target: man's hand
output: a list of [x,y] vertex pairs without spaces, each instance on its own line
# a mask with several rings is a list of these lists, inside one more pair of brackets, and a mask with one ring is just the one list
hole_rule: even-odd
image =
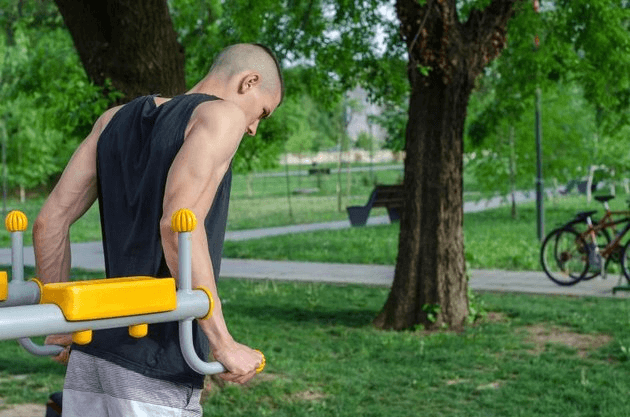
[[221,378],[227,381],[243,384],[252,379],[256,374],[256,369],[260,367],[263,362],[263,358],[262,354],[246,346],[236,342],[232,342],[229,344],[213,350],[213,357],[222,364],[229,371],[220,375]]
[[52,357],[53,360],[66,366],[68,363],[70,351],[70,346],[72,343],[72,338],[71,334],[59,334],[57,335],[51,335],[46,337],[44,344],[47,345],[57,345],[65,347],[63,351],[59,355]]

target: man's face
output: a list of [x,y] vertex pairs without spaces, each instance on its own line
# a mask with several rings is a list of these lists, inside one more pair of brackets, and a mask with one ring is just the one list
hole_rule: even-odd
[[253,136],[255,135],[260,121],[269,117],[278,106],[280,102],[281,97],[279,89],[275,92],[268,91],[258,86],[255,90],[250,91],[249,95],[251,96],[246,99],[246,115],[248,119],[248,125],[246,131],[248,135]]

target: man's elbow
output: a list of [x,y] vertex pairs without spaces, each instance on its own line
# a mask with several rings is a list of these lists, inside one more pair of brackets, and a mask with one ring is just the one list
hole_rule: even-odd
[[46,222],[39,216],[38,216],[33,224],[32,231],[32,235],[34,243],[37,239],[39,239],[43,232],[46,228]]
[[171,228],[171,218],[162,218],[160,222],[160,231],[163,248],[165,252],[174,250],[176,254],[177,250],[177,246],[178,242],[177,235]]
[[51,220],[40,213],[35,220],[33,224],[32,231],[32,235],[34,244],[35,244],[43,239],[47,236],[59,234],[60,230],[60,223]]

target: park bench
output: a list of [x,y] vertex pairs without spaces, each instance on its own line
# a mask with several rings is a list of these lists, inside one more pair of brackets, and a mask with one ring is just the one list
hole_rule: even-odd
[[[558,192],[562,195],[566,195],[575,189],[576,189],[579,194],[586,194],[587,190],[588,182],[585,180],[570,180],[565,187]],[[592,182],[591,188],[591,192],[596,191],[598,184],[597,180]]]
[[317,175],[324,174],[328,175],[331,173],[331,169],[329,168],[320,168],[312,167],[314,168],[309,168],[308,173],[310,175]]
[[350,222],[352,226],[362,226],[366,224],[370,211],[374,207],[383,207],[387,208],[391,223],[400,219],[400,213],[403,207],[404,201],[404,191],[402,183],[394,185],[377,185],[372,192],[366,206],[348,206],[347,210]]

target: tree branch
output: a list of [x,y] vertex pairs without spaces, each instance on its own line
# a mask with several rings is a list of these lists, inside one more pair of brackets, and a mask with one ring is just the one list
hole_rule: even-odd
[[433,5],[434,0],[429,0],[424,17],[408,49],[408,53],[411,61],[415,64],[416,63],[414,58],[413,57],[412,52],[416,42],[426,22],[431,9]]
[[462,39],[466,39],[469,45],[475,45],[478,53],[477,59],[470,63],[473,74],[479,73],[490,61],[498,56],[505,46],[507,30],[507,24],[510,18],[514,15],[515,10],[514,5],[527,0],[494,0],[483,10],[473,9],[468,19],[464,26],[463,30],[465,35]]

